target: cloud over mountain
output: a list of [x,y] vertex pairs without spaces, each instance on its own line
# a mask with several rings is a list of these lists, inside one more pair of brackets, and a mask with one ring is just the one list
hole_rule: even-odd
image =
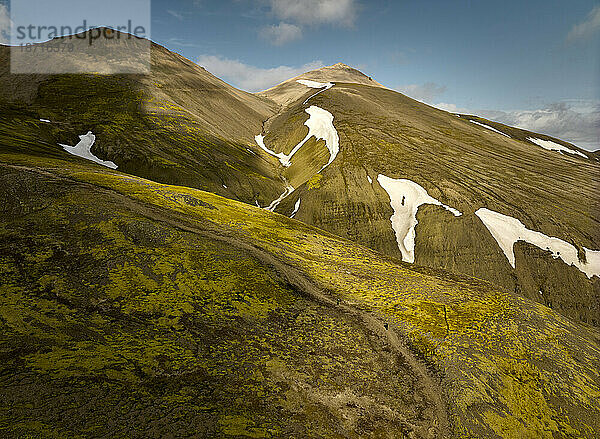
[[507,112],[503,111],[482,110],[477,114],[505,124],[556,137],[570,142],[583,148],[594,150],[600,148],[600,103],[585,101],[551,103],[543,109]]
[[397,89],[401,92],[414,99],[425,102],[430,102],[446,91],[446,86],[431,82],[428,82],[423,84],[412,84],[401,86]]
[[580,147],[590,150],[600,149],[600,102],[587,100],[573,100],[551,103],[540,109],[526,110],[503,111],[484,109],[477,110],[462,108],[450,103],[437,103],[434,107],[453,113],[473,114],[515,127],[552,136],[572,143]]
[[263,90],[271,87],[290,78],[297,76],[304,72],[320,68],[324,66],[322,62],[318,60],[310,62],[300,66],[295,67],[282,65],[277,67],[269,68],[262,68],[246,64],[238,60],[230,59],[224,57],[211,55],[201,55],[198,60],[198,64],[204,67],[213,74],[228,81],[233,85],[247,91],[253,92]]

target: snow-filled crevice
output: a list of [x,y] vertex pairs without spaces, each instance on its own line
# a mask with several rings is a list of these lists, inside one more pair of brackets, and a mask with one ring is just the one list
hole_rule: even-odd
[[91,153],[91,148],[94,143],[96,138],[94,134],[90,131],[83,135],[79,135],[80,141],[74,146],[59,144],[64,150],[70,154],[75,155],[88,160],[95,162],[99,164],[113,169],[117,169],[117,165],[110,161],[105,161],[100,159]]
[[428,204],[437,205],[443,207],[456,216],[460,216],[461,212],[440,202],[440,201],[430,196],[425,189],[418,184],[410,180],[404,179],[395,179],[379,174],[377,180],[390,197],[390,203],[394,212],[390,219],[402,257],[404,262],[414,263],[415,257],[414,253],[415,237],[415,227],[418,223],[416,217],[419,206],[423,204]]
[[264,209],[268,210],[272,212],[276,209],[281,202],[295,190],[295,188],[290,185],[286,183],[287,185],[285,190],[278,198],[274,200],[267,206]]
[[294,208],[293,212],[291,214],[290,218],[294,218],[294,217],[298,211],[300,207],[301,201],[300,197],[296,202]]
[[560,152],[562,154],[567,153],[577,155],[587,159],[588,157],[587,155],[579,151],[568,148],[563,145],[550,141],[537,138],[528,137],[527,140],[547,150]]
[[297,82],[310,88],[321,89],[321,90],[315,93],[306,99],[303,103],[303,105],[307,103],[310,99],[334,86],[334,83],[331,82],[325,83],[318,82],[310,80],[298,80],[295,82]]
[[580,262],[576,247],[569,243],[555,237],[550,237],[540,232],[534,231],[529,229],[517,219],[485,208],[480,208],[475,212],[494,238],[504,253],[512,267],[515,268],[514,244],[518,241],[524,241],[552,253],[553,257],[562,259],[566,264],[574,266],[584,273],[590,278],[595,275],[600,275],[600,251],[590,250],[584,247],[586,263]]
[[473,120],[469,120],[470,122],[483,127],[489,130],[493,131],[506,137],[511,138],[510,136],[488,125]]
[[308,127],[309,131],[305,138],[295,146],[289,154],[277,153],[267,147],[264,142],[264,135],[259,135],[255,136],[255,140],[259,147],[269,154],[278,158],[283,166],[288,167],[291,165],[291,160],[294,155],[312,136],[319,140],[324,140],[329,151],[330,155],[329,161],[318,171],[320,172],[330,164],[331,164],[336,157],[339,151],[339,136],[333,124],[333,115],[327,111],[315,106],[311,106],[304,111],[311,117],[303,124]]

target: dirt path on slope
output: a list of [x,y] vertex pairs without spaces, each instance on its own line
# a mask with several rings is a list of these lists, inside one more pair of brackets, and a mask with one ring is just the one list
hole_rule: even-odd
[[57,175],[48,170],[24,166],[10,165],[2,163],[3,167],[33,172],[86,187],[128,200],[128,204],[132,211],[156,222],[163,223],[180,230],[223,242],[245,251],[273,270],[279,277],[296,288],[300,292],[310,299],[320,304],[331,308],[358,321],[364,328],[386,342],[391,349],[416,375],[423,391],[432,407],[430,411],[431,425],[429,432],[429,437],[450,437],[450,428],[446,405],[442,395],[442,390],[436,379],[430,374],[425,364],[416,357],[403,340],[404,336],[398,329],[391,326],[387,330],[382,320],[372,313],[366,312],[338,299],[335,294],[324,288],[301,271],[283,259],[275,257],[272,253],[255,244],[250,244],[243,241],[247,237],[226,226],[217,225],[207,220],[201,223],[175,211],[143,202],[111,189],[70,178]]
[[137,205],[142,209],[138,212],[144,216],[155,221],[165,223],[181,230],[193,233],[224,242],[247,252],[264,264],[272,268],[280,277],[303,293],[309,298],[320,304],[334,309],[359,321],[363,327],[386,342],[389,346],[414,372],[418,378],[424,393],[432,406],[432,425],[430,429],[433,437],[448,437],[450,433],[446,405],[442,397],[442,390],[426,367],[413,353],[402,340],[395,328],[391,327],[386,330],[383,321],[373,314],[362,311],[342,301],[338,304],[336,296],[316,283],[298,269],[259,246],[246,243],[232,230],[222,230],[211,227],[204,228],[205,224],[200,228],[184,216],[168,210],[164,211],[160,208],[157,212],[153,206],[143,205]]
[[139,214],[158,222],[163,222],[173,227],[186,231],[224,242],[247,252],[272,269],[283,279],[305,294],[309,298],[320,304],[334,309],[359,321],[363,327],[386,342],[390,347],[414,372],[418,378],[424,393],[433,407],[432,414],[432,428],[433,437],[448,437],[450,433],[446,405],[442,397],[442,391],[436,380],[429,372],[427,368],[413,353],[402,339],[397,330],[392,327],[386,330],[383,321],[373,314],[362,311],[342,301],[338,304],[336,296],[320,286],[301,271],[280,258],[275,257],[272,253],[256,245],[246,243],[234,230],[215,228],[203,223],[201,227],[182,214],[145,204],[141,205],[136,200],[132,200],[140,209]]

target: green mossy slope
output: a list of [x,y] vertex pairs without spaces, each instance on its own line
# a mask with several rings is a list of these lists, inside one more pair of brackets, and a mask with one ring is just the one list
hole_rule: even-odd
[[[433,422],[427,402],[412,371],[390,353],[376,336],[339,312],[309,299],[269,267],[247,252],[208,235],[186,231],[180,225],[143,216],[134,200],[89,185],[39,172],[1,166],[0,177],[2,208],[0,212],[0,383],[0,429],[3,437],[272,437],[400,437],[411,432],[423,438]],[[172,193],[167,199],[200,210],[220,210],[216,205],[188,193]]]
[[[264,372],[296,381],[298,372],[311,382],[328,363],[337,371],[327,379],[346,381],[347,374],[357,377],[348,386],[372,382],[385,386],[371,394],[380,403],[393,394],[393,380],[386,381],[388,361],[372,367],[377,346],[371,341],[372,352],[360,341],[356,320],[308,321],[312,330],[334,332],[304,333],[280,319],[275,332],[263,345],[250,343],[247,329],[237,331],[235,326],[250,320],[266,331],[273,315],[298,312],[315,303],[297,296],[287,287],[291,274],[278,286],[269,267],[257,263],[243,251],[262,251],[287,270],[319,286],[327,296],[389,323],[442,378],[439,389],[448,403],[452,433],[461,437],[596,437],[600,428],[600,348],[597,330],[572,322],[548,308],[475,280],[406,264],[282,216],[198,190],[164,185],[92,166],[6,154],[1,156],[5,173],[34,175],[32,187],[64,186],[70,189],[48,206],[42,203],[50,197],[17,184],[15,201],[3,220],[3,268],[6,311],[6,358],[12,358],[2,376],[9,378],[24,372],[34,384],[44,373],[73,381],[73,374],[93,377],[93,382],[125,384],[161,372],[180,385],[186,371],[222,371],[232,367],[225,359],[244,357],[247,348],[257,355],[248,357],[248,368],[261,364],[262,350],[273,351],[277,362],[266,364],[254,385],[263,388],[269,381]],[[302,423],[266,423],[273,395],[269,389],[249,393],[260,396],[236,399],[234,413],[203,424],[234,436],[268,434],[281,435],[285,425],[316,425],[315,435],[375,435],[383,414],[363,433],[357,433],[363,421],[345,425],[340,411],[326,422],[320,409],[314,412],[302,403]],[[49,261],[57,257],[86,268],[66,265],[48,280],[25,279],[24,273],[47,273]],[[210,365],[198,367],[199,345],[209,345],[213,337],[230,348],[202,358]],[[362,355],[349,350],[341,354],[339,370],[325,348],[311,347],[311,343],[329,341],[331,350],[365,346]],[[231,388],[221,387],[218,380],[206,378],[216,389],[210,400],[231,402]],[[44,428],[31,420],[31,401],[23,399],[20,406],[25,428]],[[324,379],[301,389],[321,392],[329,382]],[[280,352],[270,345],[283,334],[288,338]],[[314,313],[320,319],[333,311],[324,305]],[[295,361],[313,361],[310,371],[295,365]],[[353,390],[351,408],[362,396],[362,391]],[[190,337],[189,321],[202,322]],[[417,426],[420,416],[401,415]],[[70,243],[55,243],[81,231]],[[228,328],[213,336],[214,325]],[[206,237],[219,237],[218,243],[204,242]],[[19,194],[39,194],[31,201]],[[225,381],[229,383],[240,372],[232,372]],[[253,399],[261,409],[244,405]],[[89,290],[90,273],[98,273]],[[118,391],[129,395],[133,387],[125,387]],[[38,249],[35,239],[49,241]],[[190,410],[201,413],[205,402]],[[228,363],[213,368],[211,361]],[[77,306],[91,306],[78,314]],[[339,394],[328,403],[339,404]],[[206,234],[199,243],[194,234]],[[50,230],[35,230],[45,223]],[[120,318],[134,325],[129,330]],[[85,329],[68,331],[69,325]],[[160,244],[144,242],[156,238]]]

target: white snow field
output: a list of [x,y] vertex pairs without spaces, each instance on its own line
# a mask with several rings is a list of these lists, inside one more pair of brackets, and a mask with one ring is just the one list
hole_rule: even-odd
[[333,124],[333,115],[327,111],[315,106],[312,106],[304,111],[309,114],[309,118],[304,124],[309,128],[309,132],[303,140],[295,146],[289,154],[277,153],[269,149],[264,143],[264,136],[260,135],[255,136],[255,140],[260,147],[268,153],[278,158],[283,166],[288,167],[291,165],[291,159],[296,152],[313,136],[318,140],[325,140],[326,146],[329,150],[330,156],[328,163],[321,168],[319,172],[333,162],[339,151],[339,136]]
[[588,157],[587,155],[579,151],[568,148],[563,145],[550,141],[537,138],[528,137],[527,140],[547,150],[552,151],[557,151],[561,153],[566,153],[578,155],[587,159]]
[[308,87],[313,88],[326,88],[324,87],[331,88],[334,84],[331,82],[325,83],[309,80],[297,80],[297,82]]
[[317,89],[321,88],[323,90],[321,90],[307,98],[303,103],[303,105],[307,103],[311,98],[325,91],[334,86],[334,83],[331,82],[325,83],[318,82],[310,80],[299,80],[295,81],[310,88],[314,88]]
[[495,239],[507,258],[512,267],[515,268],[515,259],[513,247],[516,241],[523,241],[534,245],[544,250],[551,251],[554,258],[561,258],[566,264],[574,266],[584,273],[590,278],[595,275],[600,275],[600,251],[590,250],[584,247],[587,262],[583,263],[579,261],[577,250],[573,245],[558,238],[550,237],[539,232],[528,229],[518,219],[484,208],[480,208],[475,213],[481,220]]
[[470,122],[478,125],[495,132],[509,138],[511,138],[510,136],[490,126],[473,120],[469,120]]
[[93,161],[99,164],[113,169],[117,169],[117,165],[110,161],[106,161],[102,160],[95,156],[91,152],[91,148],[95,141],[95,135],[90,131],[83,135],[79,135],[80,141],[74,146],[59,144],[64,150],[70,154],[75,155],[88,160]]
[[405,179],[395,179],[379,174],[377,180],[388,194],[391,201],[391,206],[394,212],[390,219],[402,256],[402,260],[410,263],[414,263],[415,227],[418,223],[416,216],[419,207],[423,204],[431,204],[441,206],[448,210],[456,216],[460,216],[461,212],[453,208],[443,204],[429,195],[425,189],[413,181]]
[[290,218],[294,218],[294,217],[298,211],[301,203],[301,199],[299,198],[295,204],[294,210],[293,211],[290,217]]

